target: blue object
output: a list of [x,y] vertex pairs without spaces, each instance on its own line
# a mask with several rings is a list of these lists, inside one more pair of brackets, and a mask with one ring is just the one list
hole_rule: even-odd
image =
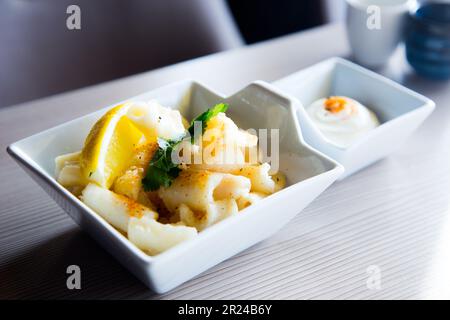
[[408,61],[416,71],[418,73],[424,76],[435,79],[450,79],[450,3],[429,3],[420,7],[409,15],[406,31],[406,53]]

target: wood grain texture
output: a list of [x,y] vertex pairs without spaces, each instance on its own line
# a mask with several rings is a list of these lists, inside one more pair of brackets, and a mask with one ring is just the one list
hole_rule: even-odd
[[[348,47],[342,26],[332,25],[246,48],[215,55],[128,78],[25,104],[0,110],[0,298],[61,298],[84,299],[90,298],[163,299],[382,299],[449,298],[450,279],[447,275],[450,263],[448,248],[450,237],[449,205],[450,175],[450,83],[432,83],[416,77],[407,66],[400,51],[382,73],[434,99],[438,108],[431,117],[397,152],[363,171],[331,187],[276,235],[207,271],[176,289],[164,295],[153,294],[73,223],[70,218],[6,155],[5,148],[11,142],[82,115],[119,100],[179,79],[188,78],[198,79],[223,92],[230,93],[255,79],[271,81],[332,56],[347,56]],[[82,272],[82,289],[73,291],[66,289],[66,267],[72,264],[80,265]],[[377,265],[381,272],[381,290],[369,290],[366,285],[367,267]]]

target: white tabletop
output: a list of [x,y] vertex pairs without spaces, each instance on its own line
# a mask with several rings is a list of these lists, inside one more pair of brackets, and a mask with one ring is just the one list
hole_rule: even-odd
[[[382,73],[433,99],[437,105],[436,111],[404,146],[389,157],[331,187],[276,235],[207,271],[176,289],[162,296],[153,294],[73,223],[70,218],[6,155],[5,148],[9,143],[90,112],[109,104],[174,81],[186,78],[197,79],[224,93],[231,93],[254,80],[274,80],[332,56],[348,56],[349,50],[343,26],[331,25],[232,51],[221,53],[111,82],[16,106],[0,109],[0,298],[80,298],[221,299],[317,299],[321,298],[350,299],[450,298],[450,211],[450,83],[427,81],[414,75],[399,51]],[[81,266],[82,290],[68,290],[66,286],[66,267],[73,264]]]

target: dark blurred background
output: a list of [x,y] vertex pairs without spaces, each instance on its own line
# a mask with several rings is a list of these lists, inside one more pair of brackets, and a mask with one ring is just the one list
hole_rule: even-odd
[[227,2],[231,10],[232,15],[237,24],[243,38],[247,44],[258,42],[302,30],[317,26],[325,22],[325,10],[322,2],[315,0],[304,1],[292,0],[228,0]]
[[[197,57],[250,44],[314,27],[340,18],[335,15],[340,9],[339,4],[342,0],[60,0],[0,0],[0,107],[14,104],[150,70]],[[73,3],[81,8],[81,30],[70,30],[66,27],[67,7]]]

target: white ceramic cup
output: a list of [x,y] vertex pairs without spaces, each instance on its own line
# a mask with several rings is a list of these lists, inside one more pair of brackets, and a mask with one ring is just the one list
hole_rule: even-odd
[[348,39],[352,50],[353,58],[360,64],[373,68],[380,67],[387,62],[389,58],[396,49],[403,38],[404,26],[408,12],[416,5],[416,1],[412,0],[346,0],[347,6],[347,12],[346,19]]

